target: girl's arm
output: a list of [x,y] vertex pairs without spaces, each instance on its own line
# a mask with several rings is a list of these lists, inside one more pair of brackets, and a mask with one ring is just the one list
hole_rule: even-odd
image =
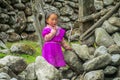
[[56,34],[56,30],[54,29],[52,29],[50,33],[46,35],[45,34],[44,40],[47,41],[51,40],[55,35]]
[[68,45],[64,39],[63,37],[61,44],[64,49],[68,50],[72,50],[72,48]]

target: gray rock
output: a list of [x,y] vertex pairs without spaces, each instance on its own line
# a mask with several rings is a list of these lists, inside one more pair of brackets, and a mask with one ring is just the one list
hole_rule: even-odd
[[94,0],[94,5],[96,10],[99,10],[103,9],[103,4],[104,6],[103,1],[98,0]]
[[[11,72],[12,74],[12,70],[16,75],[17,74],[21,72],[26,68],[26,64],[23,59],[24,58],[13,56],[7,56],[1,59],[0,60],[0,67],[1,65],[4,66],[9,66],[10,70],[11,68]],[[11,77],[12,76],[15,74],[12,75],[11,73]],[[8,74],[9,74],[9,73],[8,72]]]
[[94,47],[89,47],[89,53],[90,55],[94,55],[95,49]]
[[51,12],[54,12],[58,14],[59,16],[60,14],[60,13],[58,9],[56,7],[46,4],[43,9],[45,10],[43,11],[47,14]]
[[46,61],[43,57],[39,56],[36,58],[35,64],[35,68],[37,79],[38,80],[60,80],[61,78],[59,71],[53,66],[47,62]]
[[87,46],[85,45],[73,44],[72,45],[73,50],[75,50],[75,51],[81,59],[85,61],[91,59],[91,55],[89,54],[89,50]]
[[1,72],[0,75],[0,80],[10,80],[10,76],[8,74]]
[[62,70],[62,75],[64,79],[69,79],[73,77],[74,74],[75,76],[75,73],[71,70],[64,70],[63,72]]
[[115,0],[103,0],[104,5],[111,5],[114,1]]
[[119,77],[120,77],[120,67],[119,65],[117,69],[118,69],[116,76]]
[[15,33],[10,33],[9,36],[8,42],[9,40],[9,42],[13,42],[21,40],[21,38],[19,34]]
[[81,62],[77,56],[73,51],[68,51],[70,50],[66,51],[65,50],[64,55],[66,63],[70,66],[71,69],[77,73],[81,73],[83,71],[83,67]]
[[[78,41],[79,39],[80,34],[76,32],[74,34],[70,36],[70,41]],[[69,37],[68,36],[68,38],[69,38]]]
[[61,8],[62,7],[62,3],[58,2],[55,2],[52,4],[58,8]]
[[8,47],[4,44],[6,43],[3,43],[0,39],[0,48],[2,48],[6,49]]
[[69,22],[71,20],[67,17],[61,16],[60,19],[62,22]]
[[78,3],[78,0],[70,0],[73,2]]
[[35,20],[35,16],[33,15],[27,17],[27,22],[34,22]]
[[25,13],[27,16],[31,16],[32,14],[32,9],[30,7],[26,7],[25,9]]
[[18,78],[16,79],[21,80],[26,80],[26,77],[27,73],[24,69],[24,71],[19,74],[18,73]]
[[0,32],[0,38],[3,42],[7,42],[9,37],[9,35],[4,32]]
[[8,30],[9,28],[10,30],[10,26],[6,24],[0,24],[0,31],[3,31],[4,32]]
[[107,49],[105,46],[101,46],[97,48],[94,54],[94,57],[100,56],[101,55],[108,54]]
[[120,33],[117,32],[112,35],[113,39],[117,46],[120,46]]
[[12,29],[7,30],[6,33],[8,34],[15,33],[15,30],[11,28]]
[[36,41],[40,40],[38,39],[38,35],[35,33],[31,33],[33,34],[29,34],[27,38],[27,40]]
[[9,22],[9,17],[10,19],[9,15],[2,13],[0,15],[0,23],[4,24],[8,22]]
[[112,63],[110,64],[115,65],[120,65],[120,54],[112,54],[111,59],[112,57]]
[[[72,30],[73,31],[71,32],[71,30],[68,30],[67,29],[65,36],[65,37],[71,41],[78,41],[79,40],[79,36],[80,36],[79,32],[76,31],[78,30]],[[75,33],[71,33],[73,32]]]
[[117,77],[112,80],[120,80],[120,77]]
[[77,20],[78,18],[78,14],[75,13],[71,15],[70,18],[72,20]]
[[13,0],[15,1],[11,0],[12,5],[13,4],[18,3],[22,0]]
[[27,26],[25,30],[25,31],[30,32],[35,32],[34,24],[30,22],[26,24],[28,25]]
[[120,27],[120,18],[116,17],[112,17],[108,19],[109,23],[118,27]]
[[106,54],[102,55],[92,59],[93,60],[89,60],[89,61],[84,63],[83,66],[85,71],[89,71],[99,69],[106,66],[111,63],[112,60],[110,55],[109,54]]
[[120,16],[120,10],[119,8],[118,12],[119,18]]
[[111,54],[119,54],[120,53],[120,49],[119,46],[115,45],[111,45],[108,49],[108,52]]
[[17,75],[23,71],[24,71],[27,66],[27,64],[22,58],[21,60],[17,60],[13,62],[12,62],[9,64],[8,65],[11,70]]
[[102,28],[98,28],[95,30],[95,34],[96,38],[95,40],[98,45],[100,46],[104,45],[102,46],[108,47],[112,45],[113,43],[114,45],[114,42],[111,36]]
[[18,24],[14,27],[16,28],[14,28],[17,33],[21,33],[24,29],[25,31],[26,25],[26,20],[25,13],[23,11],[19,11],[17,17],[17,22]]
[[9,79],[12,80],[19,80],[15,78],[11,78],[13,79]]
[[26,33],[22,33],[21,36],[22,39],[26,40],[28,38],[28,34]]
[[64,0],[58,0],[58,2],[64,2]]
[[7,66],[6,66],[2,68],[0,68],[0,74],[2,72],[7,73],[12,79],[12,77],[17,78],[18,78],[16,74]]
[[21,0],[21,2],[25,3],[30,2],[30,0]]
[[60,14],[64,16],[66,15],[69,16],[73,14],[74,10],[70,7],[66,5],[66,6],[61,8],[60,10]]
[[26,71],[27,75],[25,76],[26,80],[34,80],[38,77],[36,77],[35,68],[35,63],[32,63],[28,65],[25,71]]
[[104,75],[103,70],[95,70],[97,71],[93,71],[86,73],[83,80],[104,80]]
[[119,28],[113,25],[112,25],[107,21],[105,21],[102,26],[102,28],[103,28],[109,33],[114,33],[114,32],[119,30]]
[[94,45],[95,40],[95,36],[93,35],[91,36],[82,42],[82,44],[84,44],[90,47],[90,46]]
[[10,47],[11,52],[16,53],[22,54],[22,53],[26,54],[30,54],[31,55],[35,53],[35,49],[31,46],[23,43],[14,43],[11,47],[11,49]]
[[63,28],[67,29],[67,30],[71,28],[69,27],[74,27],[73,23],[72,22],[68,22],[66,23],[60,23],[60,26]]
[[46,3],[48,3],[52,2],[52,0],[45,0]]
[[8,14],[10,17],[8,24],[11,25],[15,25],[13,24],[17,23],[17,15],[15,11],[10,11],[12,12],[8,12]]
[[25,5],[22,3],[18,3],[14,5],[15,8],[19,10],[24,10],[25,9]]
[[2,53],[9,54],[10,52],[10,50],[8,49],[2,49],[1,51],[0,49],[0,53]]
[[107,75],[111,75],[117,72],[117,68],[113,66],[107,66],[104,70],[104,74]]
[[70,1],[66,1],[66,3],[65,1],[66,5],[68,5],[73,8],[78,8],[78,7],[77,3]]

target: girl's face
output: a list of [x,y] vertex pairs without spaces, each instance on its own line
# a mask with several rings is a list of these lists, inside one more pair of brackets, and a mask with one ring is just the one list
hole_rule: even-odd
[[51,14],[46,21],[47,23],[48,24],[53,27],[55,27],[57,24],[58,20],[58,16],[55,14]]

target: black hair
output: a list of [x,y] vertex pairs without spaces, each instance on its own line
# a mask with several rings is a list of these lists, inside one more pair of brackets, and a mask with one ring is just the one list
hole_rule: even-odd
[[51,14],[56,14],[58,18],[60,16],[55,12],[48,12],[50,13],[47,12],[45,16],[45,23],[47,24],[46,20],[50,17]]
[[56,14],[59,18],[59,15],[55,12],[48,12],[50,13],[46,13],[45,18],[46,19],[48,19],[49,18],[51,14]]

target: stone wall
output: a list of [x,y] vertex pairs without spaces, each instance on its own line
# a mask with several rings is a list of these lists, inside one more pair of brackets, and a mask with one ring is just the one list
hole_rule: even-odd
[[[18,41],[24,39],[34,40],[36,41],[38,39],[35,33],[34,24],[32,23],[34,23],[32,10],[32,6],[33,6],[30,1],[31,0],[13,0],[15,1],[9,0],[1,0],[0,3],[0,38],[3,42],[10,41]],[[66,29],[70,29],[70,26],[74,27],[74,23],[78,18],[78,0],[69,1],[59,0],[55,1],[51,0],[45,0],[45,5],[44,9],[45,13],[47,11],[51,11],[53,10],[57,12],[60,16],[60,25]]]
[[[74,51],[65,51],[65,59],[67,63],[68,67],[64,69],[63,67],[59,70],[62,76],[62,79],[73,80],[119,80],[120,78],[120,6],[119,8],[109,19],[104,21],[102,25],[95,29],[95,33],[82,44],[76,43],[71,44],[71,48],[72,47]],[[9,36],[14,34],[18,36],[12,37],[11,38],[19,38],[19,40],[25,38],[26,40],[26,36],[23,37],[21,36],[24,32],[24,35],[31,34],[35,32],[36,31],[29,26],[30,28],[31,29],[27,30],[28,26],[28,24],[32,24],[33,23],[32,18],[32,13],[28,14],[23,10],[26,10],[26,6],[30,3],[26,1],[21,3],[19,1],[15,0],[15,2],[11,0],[12,1],[7,0],[7,2],[13,6],[4,9],[3,3],[4,1],[0,4],[2,11],[0,15],[1,23],[0,21],[1,25],[0,30],[2,30],[0,34],[0,40],[1,38],[4,42],[8,40],[9,41],[10,37]],[[75,22],[78,18],[77,13],[78,15],[78,7],[75,6],[79,4],[78,3],[77,0],[65,1],[67,0],[56,0],[58,1],[50,0],[45,0],[46,4],[44,8],[45,11],[51,10],[55,11],[59,13],[60,17],[61,26],[65,28],[65,29],[69,31],[71,25],[73,26],[75,30],[71,33],[73,33],[71,37],[72,41],[79,40],[79,34],[76,34],[78,29],[76,27],[73,22]],[[53,75],[54,71],[51,71],[55,69],[53,66],[52,68],[48,66],[49,68],[43,66],[47,65],[46,63],[35,68],[41,71],[35,71],[31,72],[31,70],[35,70],[33,68],[35,64],[33,63],[31,64],[30,65],[31,69],[27,68],[27,72],[33,73],[33,72],[38,76],[32,76],[33,80],[36,79],[41,80],[41,76],[45,78],[47,76],[51,77],[50,74]],[[106,9],[110,10],[118,3],[120,3],[119,0],[94,0],[94,4],[95,6],[96,12],[98,12],[104,9]],[[31,75],[28,73],[24,73],[26,74],[21,74],[24,79],[28,78],[30,78],[25,76],[29,76]],[[93,20],[95,24],[101,17],[105,16],[101,14],[99,18]],[[36,62],[39,64],[45,63],[38,58],[36,59],[41,62]],[[60,80],[53,76],[52,77],[51,80]],[[15,8],[15,11],[10,9]],[[50,73],[46,74],[47,70]],[[46,80],[50,80],[48,77]],[[27,8],[30,9],[27,11],[31,10],[31,8]],[[62,22],[64,25],[62,26]],[[43,72],[45,76],[42,74]],[[5,25],[4,26],[4,27],[1,26]],[[66,35],[68,34],[67,32]],[[38,68],[43,68],[41,69]]]

